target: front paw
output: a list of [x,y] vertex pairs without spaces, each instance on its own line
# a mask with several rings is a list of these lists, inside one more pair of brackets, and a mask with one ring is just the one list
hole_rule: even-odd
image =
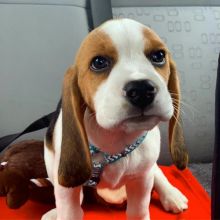
[[49,211],[42,216],[41,220],[56,220],[57,218],[57,213],[56,209],[53,209]]
[[164,191],[164,192],[160,194],[160,200],[165,210],[168,211],[175,213],[179,213],[182,212],[188,208],[188,200],[176,187],[172,186],[169,187],[169,188]]
[[83,218],[83,212],[81,208],[78,210],[73,211],[72,212],[73,208],[70,208],[70,210],[63,210],[63,212],[57,214],[57,209],[55,209],[57,208],[53,209],[49,211],[42,216],[41,220],[82,220]]

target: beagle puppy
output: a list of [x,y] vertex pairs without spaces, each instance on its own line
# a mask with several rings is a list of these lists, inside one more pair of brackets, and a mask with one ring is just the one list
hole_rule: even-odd
[[54,185],[56,204],[56,209],[51,210],[42,217],[43,220],[53,219],[62,220],[78,220],[83,219],[83,211],[81,207],[82,193],[82,185],[89,185],[96,188],[107,201],[108,193],[104,194],[106,189],[122,190],[122,199],[127,198],[126,216],[130,220],[145,220],[150,219],[149,206],[152,188],[158,192],[162,205],[165,210],[177,213],[187,209],[187,199],[180,191],[170,184],[156,163],[160,152],[160,133],[157,125],[162,121],[169,121],[169,137],[170,151],[174,162],[181,170],[187,165],[188,156],[183,144],[183,139],[179,123],[180,90],[178,76],[174,63],[166,46],[156,33],[149,28],[131,19],[120,19],[108,21],[89,33],[81,45],[77,54],[74,65],[69,68],[64,78],[62,94],[62,100],[58,107],[56,116],[49,127],[45,140],[45,161],[48,175]]

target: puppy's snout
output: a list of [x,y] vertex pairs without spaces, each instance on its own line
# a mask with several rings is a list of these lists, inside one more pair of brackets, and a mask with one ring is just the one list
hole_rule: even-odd
[[156,95],[157,91],[156,85],[150,80],[134,80],[136,81],[131,81],[126,84],[124,88],[124,94],[127,99],[133,106],[143,109],[150,105],[153,102]]

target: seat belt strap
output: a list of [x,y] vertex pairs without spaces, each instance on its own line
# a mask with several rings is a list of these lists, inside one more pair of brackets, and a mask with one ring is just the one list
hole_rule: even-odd
[[52,112],[48,114],[33,122],[26,128],[21,132],[13,134],[8,135],[0,138],[0,152],[2,151],[14,141],[20,137],[21,136],[25,134],[30,133],[35,131],[40,130],[49,126],[51,119],[52,119],[55,112]]

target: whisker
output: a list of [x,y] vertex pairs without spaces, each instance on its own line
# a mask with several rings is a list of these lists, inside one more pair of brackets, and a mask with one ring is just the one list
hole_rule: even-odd
[[[181,98],[180,100],[175,98],[176,97],[172,97],[172,99],[177,100],[182,104],[194,109],[195,111],[199,112],[198,109],[197,109],[193,106],[189,104],[185,101],[184,102]],[[170,93],[170,94],[175,96],[179,96],[179,94],[171,92]]]
[[182,105],[183,108],[181,108],[180,108],[182,112],[182,109],[185,108],[183,109],[190,110],[190,113],[192,113],[188,115],[192,115],[192,117],[193,121],[195,117],[195,113],[199,113],[199,110],[197,109],[193,106],[189,104],[184,101],[180,101],[172,97],[173,103],[177,104],[178,102]]
[[176,121],[176,123],[180,126],[178,127],[182,127],[180,122],[174,114],[173,116]]
[[190,110],[192,110],[192,109],[197,112],[199,112],[199,110],[192,105],[189,104],[182,100],[178,100],[174,98],[171,98],[177,102],[179,101],[180,103],[181,104],[186,107],[191,108]]
[[[181,114],[184,114],[182,115],[186,116],[186,112],[184,112],[184,111],[181,107],[179,110]],[[173,106],[176,111],[178,110],[178,108],[177,104],[173,102]]]

